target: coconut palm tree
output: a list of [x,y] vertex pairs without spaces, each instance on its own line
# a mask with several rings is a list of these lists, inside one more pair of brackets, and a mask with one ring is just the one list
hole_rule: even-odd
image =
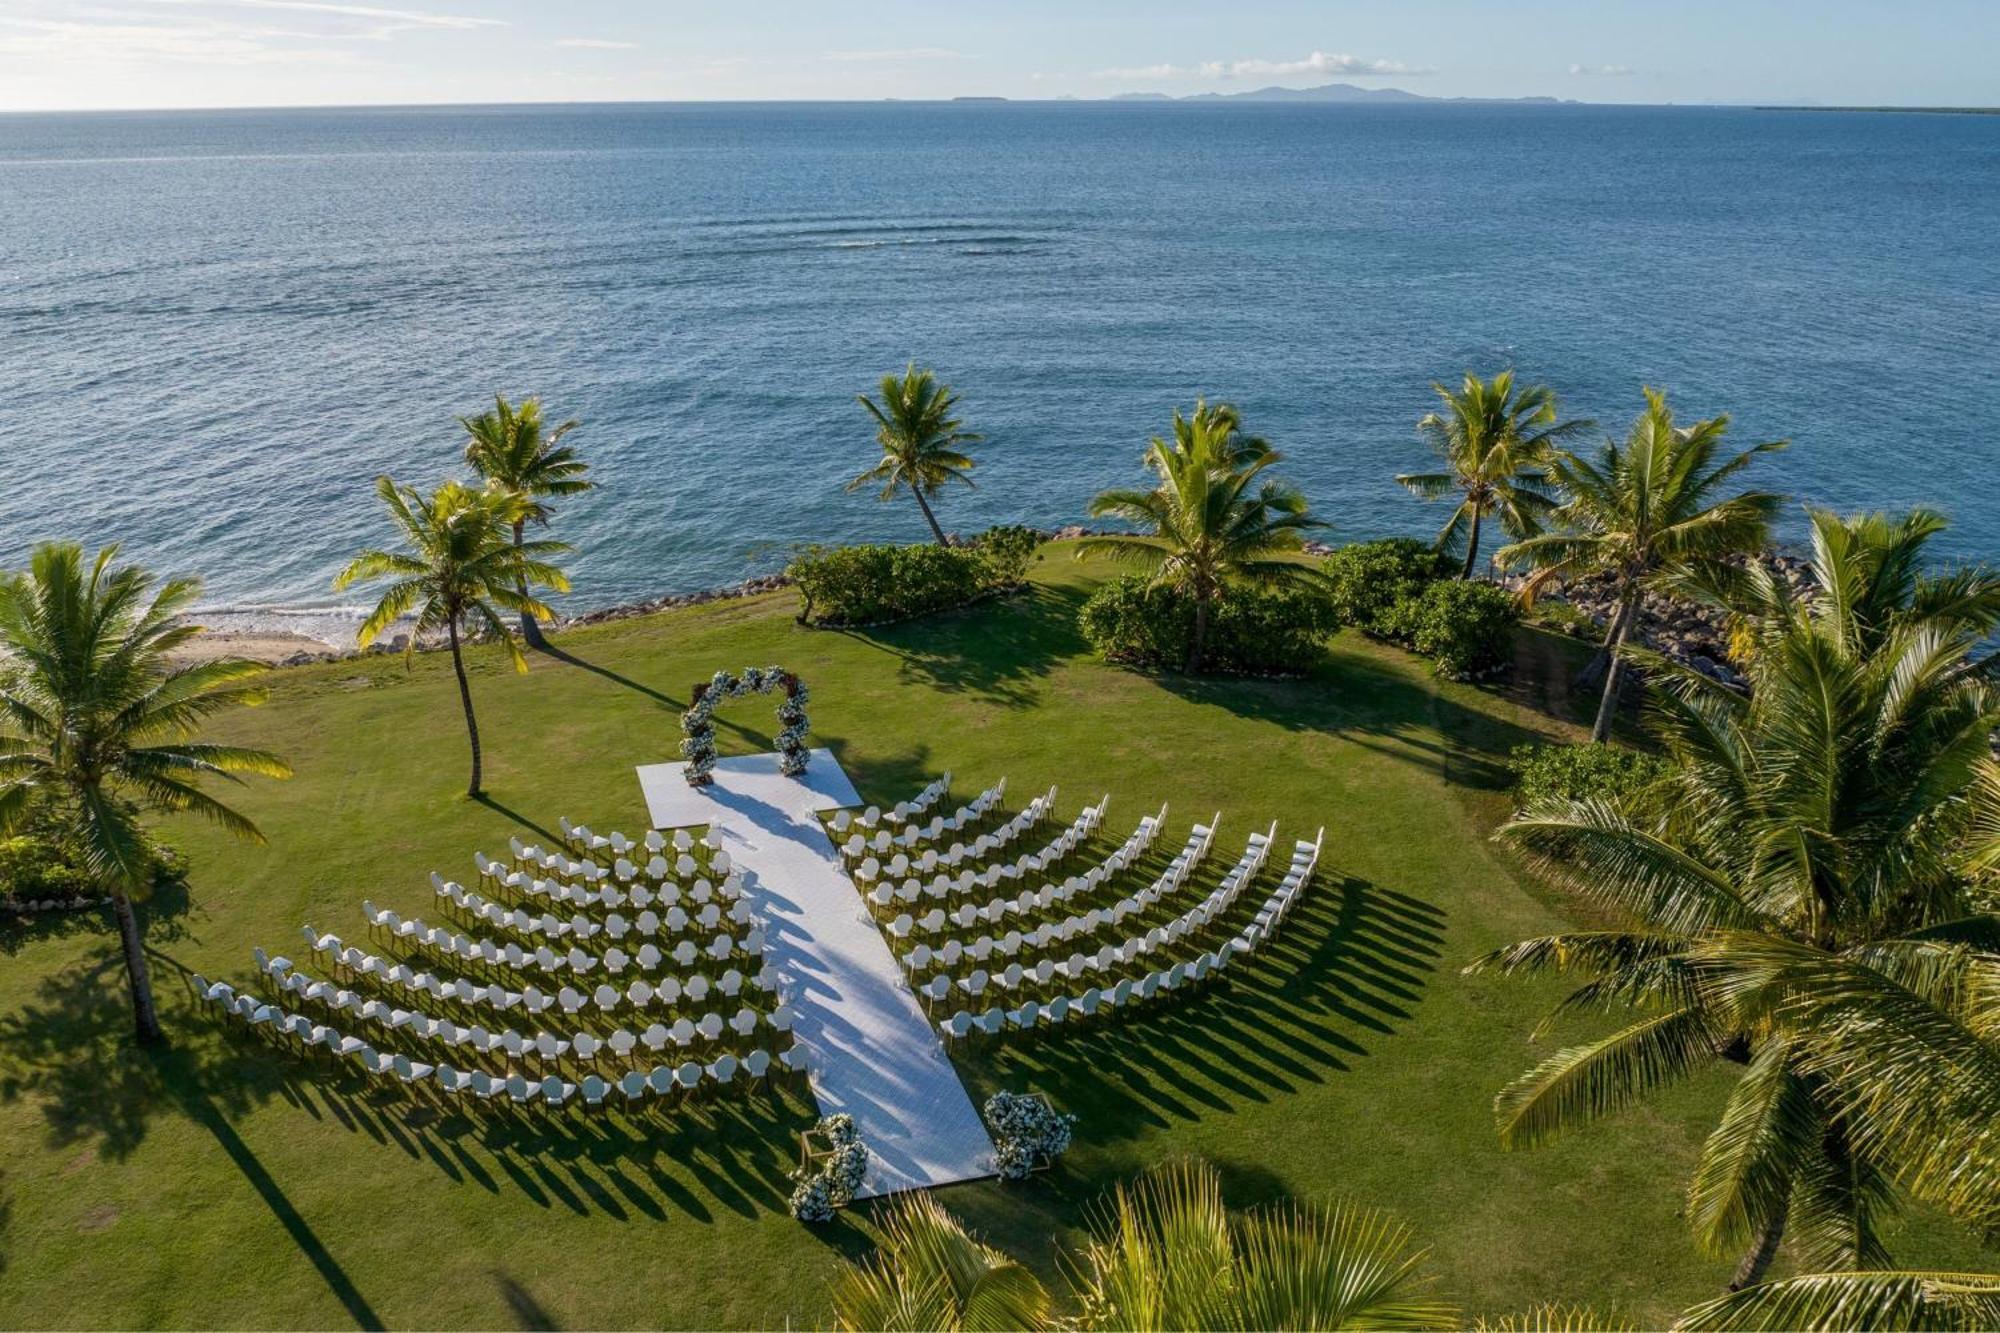
[[1557,1051],[1496,1098],[1501,1137],[1510,1147],[1540,1144],[1709,1065],[1736,1066],[1740,1075],[1690,1182],[1687,1219],[1705,1250],[1742,1256],[1733,1287],[1756,1283],[1786,1240],[1806,1269],[1871,1270],[1889,1266],[1876,1222],[1903,1195],[1937,1206],[1986,1231],[2000,1224],[2000,1055],[2000,918],[1965,872],[2000,696],[1962,671],[1969,643],[1920,618],[1857,637],[1842,603],[1881,605],[1863,571],[1842,567],[1833,581],[1854,596],[1788,610],[1785,625],[1762,629],[1748,698],[1653,653],[1635,653],[1661,680],[1652,723],[1675,764],[1650,809],[1625,809],[1600,800],[1537,803],[1503,826],[1498,836],[1541,858],[1553,877],[1617,920],[1610,928],[1526,940],[1476,961],[1468,971],[1561,972],[1584,980],[1551,1016],[1626,1012],[1632,1020],[1607,1036]]
[[1901,515],[1863,514],[1843,517],[1831,511],[1809,508],[1809,595],[1802,599],[1764,563],[1728,564],[1704,563],[1667,571],[1661,585],[1675,594],[1720,609],[1752,628],[1751,644],[1767,636],[1780,638],[1805,625],[1837,641],[1850,656],[1872,654],[1898,632],[1927,627],[1973,651],[2000,626],[2000,572],[1977,566],[1950,568],[1929,557],[1928,543],[1948,526],[1946,518],[1931,510],[1917,509]]
[[1801,1333],[1839,1333],[1859,1329],[1988,1330],[2000,1326],[2000,1274],[1926,1271],[1814,1273],[1768,1282],[1706,1302],[1685,1312],[1673,1327],[1683,1333],[1755,1333],[1771,1329],[1797,1330]]
[[1038,1329],[1049,1326],[1053,1308],[1048,1292],[1030,1270],[975,1239],[930,1194],[909,1194],[883,1223],[877,1255],[866,1264],[846,1266],[834,1282],[831,1293],[838,1328],[854,1330],[957,1333],[961,1330]]
[[976,462],[962,451],[965,446],[980,442],[983,436],[963,430],[961,421],[953,415],[959,400],[950,386],[938,382],[931,370],[918,370],[912,361],[902,375],[886,374],[880,382],[879,402],[861,394],[857,399],[877,424],[877,439],[883,454],[876,465],[847,484],[849,492],[880,483],[879,500],[888,501],[905,489],[915,498],[939,545],[949,545],[930,503],[951,480],[972,487],[970,473]]
[[1557,395],[1545,385],[1525,386],[1516,394],[1513,371],[1504,371],[1487,382],[1468,372],[1459,390],[1432,384],[1446,410],[1425,415],[1416,428],[1446,467],[1441,472],[1401,474],[1395,480],[1420,498],[1433,500],[1456,493],[1461,499],[1436,539],[1439,550],[1449,552],[1464,547],[1463,579],[1474,575],[1484,519],[1493,515],[1515,541],[1538,534],[1557,503],[1541,465],[1544,454],[1562,441],[1595,426],[1588,420],[1558,421]]
[[[584,475],[589,466],[563,438],[581,424],[572,418],[545,433],[539,400],[530,396],[515,407],[502,396],[496,396],[494,410],[475,417],[459,419],[467,434],[464,458],[483,478],[514,494],[524,503],[512,526],[514,544],[521,545],[528,522],[546,527],[551,517],[547,499],[577,495],[596,488]],[[534,615],[522,611],[518,620],[523,639],[533,649],[546,646],[540,622]]]
[[[1344,1205],[1321,1209],[1294,1205],[1231,1215],[1223,1206],[1219,1174],[1207,1164],[1184,1162],[1160,1167],[1117,1191],[1094,1217],[1090,1244],[1064,1266],[1079,1314],[1062,1325],[1085,1329],[1420,1329],[1456,1327],[1455,1308],[1422,1294],[1424,1254],[1401,1224],[1370,1210]],[[874,1262],[845,1272],[834,1287],[834,1303],[840,1327],[851,1329],[1035,1329],[1056,1327],[1049,1295],[1026,1269],[969,1237],[958,1222],[928,1197],[918,1195],[891,1217]]]
[[1100,555],[1145,566],[1157,583],[1176,587],[1193,599],[1195,619],[1185,670],[1200,671],[1212,607],[1231,585],[1309,584],[1323,577],[1315,566],[1300,559],[1304,533],[1322,526],[1297,488],[1264,475],[1284,457],[1263,440],[1242,435],[1240,417],[1232,406],[1199,403],[1186,418],[1176,408],[1172,440],[1153,438],[1144,460],[1158,480],[1153,490],[1115,489],[1098,494],[1089,510],[1094,517],[1116,517],[1141,528],[1141,532],[1084,538],[1077,546],[1078,558]]
[[242,839],[264,841],[253,821],[201,789],[204,778],[239,780],[240,773],[288,778],[290,767],[269,752],[197,740],[202,723],[225,708],[260,703],[265,695],[251,683],[266,667],[233,657],[197,663],[176,662],[171,654],[201,631],[183,617],[201,593],[198,579],[173,579],[159,584],[139,565],[114,565],[118,547],[105,547],[89,562],[75,543],[38,546],[25,574],[0,581],[0,824],[11,825],[33,802],[51,802],[83,855],[84,866],[111,901],[129,981],[137,1039],[149,1044],[162,1038],[136,907],[153,885],[155,854],[142,822],[145,814],[190,812],[215,822]]
[[462,636],[477,625],[504,644],[517,671],[526,672],[527,661],[500,613],[503,609],[545,620],[554,615],[549,606],[531,596],[537,586],[566,592],[569,580],[548,558],[571,549],[564,543],[542,540],[515,543],[509,534],[524,505],[520,497],[495,485],[475,489],[449,480],[428,498],[385,475],[377,478],[376,489],[407,549],[363,551],[334,579],[335,589],[384,578],[393,579],[360,629],[358,641],[364,648],[401,617],[415,615],[405,652],[406,665],[421,636],[444,632],[451,655],[472,751],[468,796],[480,796],[482,781],[481,742],[462,651]]
[[1642,594],[1669,569],[1763,549],[1780,497],[1767,491],[1721,495],[1723,484],[1761,455],[1787,447],[1784,441],[1763,443],[1724,459],[1719,455],[1729,419],[1723,415],[1686,427],[1678,426],[1662,392],[1647,388],[1646,405],[1622,446],[1609,440],[1592,460],[1561,449],[1548,454],[1548,477],[1563,500],[1552,516],[1559,530],[1525,538],[1502,549],[1496,557],[1504,565],[1535,568],[1523,594],[1529,601],[1549,581],[1595,574],[1609,575],[1615,587],[1615,610],[1606,641],[1608,668],[1591,739],[1608,740],[1623,668],[1619,653],[1629,634]]

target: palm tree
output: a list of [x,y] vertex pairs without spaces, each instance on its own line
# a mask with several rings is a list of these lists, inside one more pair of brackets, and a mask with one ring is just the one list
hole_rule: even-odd
[[1944,516],[1918,508],[1895,518],[1876,513],[1843,517],[1831,511],[1809,508],[1811,597],[1804,604],[1766,564],[1700,564],[1667,572],[1661,583],[1674,594],[1712,606],[1753,627],[1752,643],[1763,637],[1783,637],[1798,626],[1809,624],[1838,641],[1849,655],[1865,656],[1879,650],[1896,632],[1928,628],[1963,645],[1969,654],[2000,626],[2000,573],[1983,567],[1946,568],[1927,556],[1928,542],[1948,526]]
[[1143,532],[1089,537],[1077,544],[1078,558],[1101,555],[1149,567],[1155,582],[1179,588],[1193,600],[1196,616],[1185,669],[1193,674],[1201,667],[1212,606],[1234,584],[1276,585],[1312,583],[1322,576],[1314,566],[1299,559],[1305,532],[1326,525],[1312,516],[1305,498],[1294,487],[1263,475],[1284,456],[1261,439],[1240,435],[1241,419],[1233,407],[1199,402],[1186,418],[1176,408],[1172,440],[1153,438],[1144,460],[1158,479],[1153,490],[1112,489],[1097,495],[1089,510],[1094,517],[1116,517],[1143,528]]
[[961,1330],[1038,1329],[1050,1325],[1052,1308],[1048,1292],[1030,1270],[976,1240],[930,1194],[909,1194],[883,1224],[877,1256],[865,1265],[849,1265],[834,1281],[832,1297],[838,1328],[853,1330],[957,1333]]
[[538,585],[566,592],[568,578],[546,558],[571,549],[559,541],[510,541],[510,529],[524,508],[521,497],[494,485],[476,489],[448,480],[429,498],[382,475],[375,488],[408,549],[363,551],[334,579],[335,589],[382,578],[393,578],[359,631],[358,643],[365,647],[402,616],[416,614],[405,652],[406,665],[421,635],[443,631],[447,637],[470,741],[471,769],[468,796],[481,795],[482,755],[477,723],[462,653],[461,635],[477,623],[505,645],[517,671],[526,672],[527,661],[499,611],[505,609],[546,621],[554,612],[529,592]]
[[1802,1333],[1840,1333],[1856,1329],[1987,1330],[2000,1326],[2000,1275],[1927,1271],[1814,1273],[1765,1283],[1703,1303],[1685,1312],[1673,1327],[1685,1333],[1744,1333],[1772,1329],[1798,1330]]
[[[1325,1209],[1291,1206],[1231,1215],[1223,1206],[1219,1174],[1207,1164],[1184,1162],[1158,1168],[1115,1193],[1093,1219],[1093,1239],[1064,1269],[1080,1313],[1060,1326],[1087,1329],[1423,1329],[1456,1327],[1454,1307],[1421,1294],[1423,1254],[1402,1225],[1372,1210],[1343,1205]],[[890,1217],[876,1260],[836,1279],[834,1302],[839,1326],[849,1329],[1040,1329],[1058,1327],[1049,1295],[1028,1270],[969,1237],[954,1218],[926,1196],[916,1196]]]
[[953,415],[959,401],[950,386],[939,383],[931,370],[919,370],[911,362],[902,375],[888,374],[880,381],[880,403],[860,394],[858,400],[878,425],[877,438],[883,452],[879,463],[847,484],[849,492],[880,482],[879,500],[887,501],[906,488],[915,498],[939,545],[949,545],[930,504],[950,480],[973,486],[968,474],[976,463],[962,451],[964,446],[980,442],[983,436],[963,430],[961,421]]
[[1462,498],[1436,539],[1439,550],[1448,552],[1464,545],[1462,578],[1470,579],[1475,571],[1483,519],[1495,515],[1508,535],[1517,540],[1538,534],[1556,502],[1541,466],[1543,455],[1563,440],[1593,427],[1586,419],[1558,422],[1557,396],[1545,385],[1532,385],[1515,394],[1513,371],[1504,371],[1487,383],[1469,372],[1456,392],[1439,383],[1432,386],[1446,410],[1428,414],[1418,422],[1418,430],[1445,466],[1444,472],[1401,474],[1395,480],[1420,498],[1432,500],[1457,492]]
[[[531,397],[512,407],[503,396],[496,396],[494,410],[473,418],[459,418],[468,435],[464,450],[465,459],[481,476],[524,501],[512,527],[514,544],[521,545],[528,522],[546,526],[552,516],[545,499],[581,494],[595,488],[595,483],[583,477],[588,467],[573,447],[561,443],[566,435],[581,424],[572,418],[544,434],[540,401]],[[546,646],[539,620],[525,610],[518,618],[523,640],[533,649]]]
[[106,547],[88,564],[77,544],[53,543],[36,548],[26,574],[0,581],[0,824],[10,825],[35,801],[52,802],[82,853],[85,868],[111,900],[130,986],[137,1038],[147,1044],[162,1039],[135,903],[152,885],[155,854],[141,821],[144,814],[192,812],[249,841],[264,841],[253,821],[200,789],[202,779],[251,773],[283,779],[291,773],[284,761],[264,751],[198,741],[200,724],[223,709],[262,702],[264,692],[247,683],[266,669],[262,664],[229,657],[195,664],[175,663],[171,654],[201,631],[182,617],[201,593],[198,579],[175,579],[159,584],[139,565],[114,566],[117,547]]
[[1675,764],[1650,812],[1595,801],[1538,803],[1502,827],[1498,836],[1540,857],[1556,879],[1623,923],[1521,942],[1476,961],[1468,970],[1577,973],[1585,980],[1552,1015],[1634,1011],[1635,1020],[1606,1037],[1557,1051],[1495,1100],[1504,1144],[1535,1145],[1718,1061],[1741,1073],[1689,1186],[1688,1221],[1707,1250],[1742,1254],[1733,1287],[1755,1284],[1788,1237],[1807,1269],[1864,1270],[1888,1267],[1876,1220],[1905,1194],[1990,1231],[2000,1220],[2000,1026],[1989,998],[2000,991],[2000,920],[1965,871],[1980,836],[1972,818],[2000,714],[2000,695],[1961,671],[1970,642],[1918,617],[1857,636],[1851,606],[1881,606],[1865,558],[1838,561],[1825,586],[1847,592],[1786,609],[1782,625],[1761,627],[1748,698],[1655,654],[1637,654],[1662,680],[1653,723]]
[[1560,530],[1526,538],[1499,551],[1501,564],[1536,567],[1523,595],[1530,600],[1548,581],[1602,573],[1615,583],[1615,610],[1605,645],[1608,669],[1591,739],[1608,740],[1623,666],[1619,654],[1628,637],[1642,595],[1668,569],[1763,549],[1780,497],[1763,491],[1719,496],[1723,483],[1759,456],[1786,447],[1785,441],[1763,443],[1718,462],[1729,419],[1723,415],[1685,427],[1678,426],[1662,392],[1647,388],[1647,407],[1637,418],[1623,446],[1609,440],[1591,461],[1565,450],[1548,454],[1548,477],[1564,500],[1552,515]]

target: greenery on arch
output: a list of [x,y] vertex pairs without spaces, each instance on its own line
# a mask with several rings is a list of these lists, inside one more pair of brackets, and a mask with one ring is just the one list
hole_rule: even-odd
[[681,717],[681,752],[687,763],[684,776],[691,787],[712,784],[716,755],[713,718],[716,707],[728,700],[779,691],[784,692],[777,711],[781,729],[776,739],[781,772],[788,776],[803,775],[810,761],[805,739],[809,726],[807,707],[810,693],[802,680],[780,666],[746,668],[739,676],[721,670],[694,690],[692,703]]

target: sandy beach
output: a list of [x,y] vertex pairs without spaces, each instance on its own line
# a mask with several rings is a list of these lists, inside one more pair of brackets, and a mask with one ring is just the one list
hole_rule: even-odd
[[202,662],[224,657],[240,657],[277,665],[299,653],[321,654],[338,651],[332,644],[300,634],[286,632],[205,630],[173,653],[174,660],[181,662]]

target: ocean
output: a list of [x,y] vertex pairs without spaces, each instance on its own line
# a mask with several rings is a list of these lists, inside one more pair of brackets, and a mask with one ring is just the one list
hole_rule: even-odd
[[161,570],[205,575],[213,622],[336,634],[351,614],[328,580],[354,550],[388,536],[369,483],[381,471],[426,487],[459,469],[458,415],[480,412],[495,393],[541,396],[552,419],[573,417],[602,489],[561,506],[554,534],[574,542],[572,611],[727,583],[778,567],[795,543],[925,537],[917,507],[841,490],[877,456],[857,394],[913,358],[956,386],[968,426],[985,434],[975,486],[941,502],[947,527],[1078,522],[1098,488],[1139,481],[1144,442],[1200,396],[1236,403],[1342,539],[1432,531],[1441,518],[1390,480],[1426,460],[1413,431],[1435,381],[1508,367],[1559,389],[1565,410],[1621,434],[1654,384],[1688,417],[1730,412],[1736,441],[1793,440],[1757,477],[1805,501],[1846,509],[1937,505],[1953,518],[1946,554],[1979,559],[2000,551],[2000,116],[1508,105],[883,104],[399,109],[0,115],[0,565],[46,537],[110,542]]

